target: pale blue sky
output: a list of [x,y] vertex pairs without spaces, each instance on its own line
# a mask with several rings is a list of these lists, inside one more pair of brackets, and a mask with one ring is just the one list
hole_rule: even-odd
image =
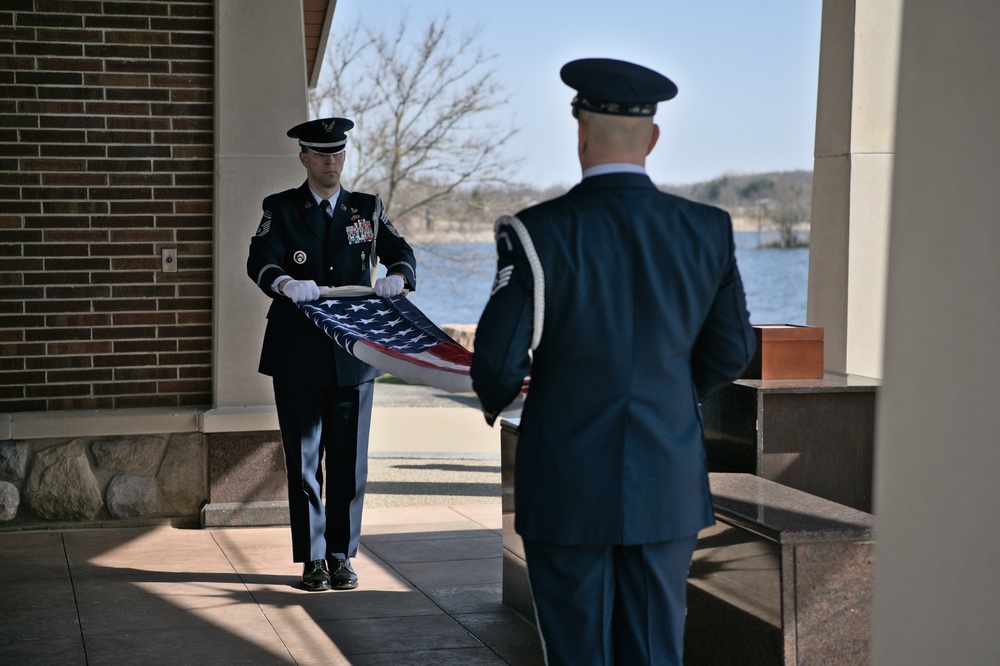
[[724,174],[813,169],[821,0],[518,0],[487,2],[480,0],[338,0],[334,18],[334,34],[361,20],[394,28],[406,7],[411,20],[421,25],[450,11],[453,30],[483,25],[480,46],[497,57],[496,72],[512,98],[505,108],[522,130],[510,149],[525,160],[516,179],[542,186],[576,183],[579,179],[575,126],[568,107],[574,92],[560,81],[558,71],[566,61],[583,57],[608,57],[634,61],[662,72],[679,86],[678,97],[660,105],[655,119],[663,133],[646,166],[656,183],[683,184],[711,179]]

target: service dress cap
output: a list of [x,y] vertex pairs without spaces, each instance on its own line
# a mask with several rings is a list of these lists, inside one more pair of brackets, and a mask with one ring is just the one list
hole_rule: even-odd
[[323,118],[309,121],[298,125],[288,130],[287,136],[296,139],[303,150],[307,149],[324,154],[337,154],[346,150],[347,138],[346,132],[354,127],[354,122],[345,118]]
[[560,74],[563,82],[578,92],[572,103],[574,111],[580,109],[603,114],[630,116],[654,116],[658,102],[672,99],[678,92],[677,86],[667,77],[643,66],[620,60],[601,58],[589,58],[571,61],[562,67]]

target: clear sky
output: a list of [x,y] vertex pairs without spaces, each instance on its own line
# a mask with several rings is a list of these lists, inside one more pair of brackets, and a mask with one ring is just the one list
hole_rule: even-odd
[[576,131],[569,104],[574,92],[559,80],[558,70],[569,60],[585,57],[607,57],[633,61],[664,73],[679,86],[678,97],[660,105],[655,119],[661,129],[661,140],[646,163],[655,183],[684,184],[711,179],[725,174],[812,169],[822,0],[506,0],[498,3],[481,0],[337,0],[332,34],[361,22],[395,28],[402,13],[408,9],[410,20],[422,26],[429,19],[450,13],[453,30],[482,26],[480,48],[497,56],[495,71],[511,97],[505,108],[521,131],[511,146],[512,153],[525,159],[518,180],[541,186],[574,184],[581,172],[576,156]]

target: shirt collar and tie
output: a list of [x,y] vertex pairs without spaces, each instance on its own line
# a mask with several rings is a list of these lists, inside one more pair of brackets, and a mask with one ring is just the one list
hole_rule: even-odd
[[332,193],[329,199],[324,199],[309,188],[317,204],[324,212],[327,215],[328,219],[332,219],[334,215],[334,204],[339,197],[342,188],[338,188],[336,191]]

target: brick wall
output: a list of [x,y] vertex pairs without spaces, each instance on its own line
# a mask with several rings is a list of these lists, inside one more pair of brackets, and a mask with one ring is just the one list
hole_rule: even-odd
[[[110,2],[82,0],[3,0],[0,10],[0,412],[211,405],[213,182],[213,0]],[[177,249],[177,273],[161,271],[161,249]]]

